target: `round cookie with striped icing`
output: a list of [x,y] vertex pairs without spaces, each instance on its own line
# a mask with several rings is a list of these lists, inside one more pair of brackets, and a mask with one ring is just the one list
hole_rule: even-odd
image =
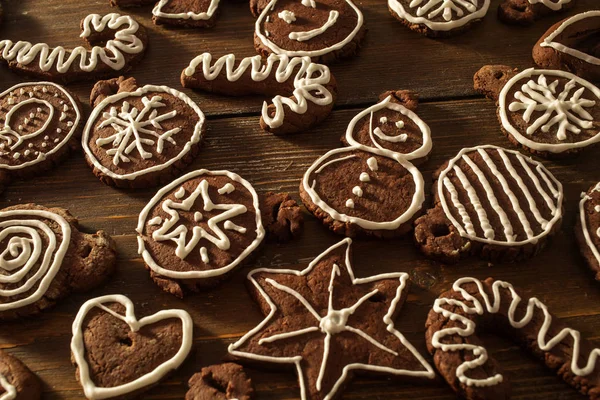
[[577,0],[502,0],[498,9],[498,18],[503,22],[512,25],[530,25],[539,19],[551,14],[566,11],[573,7]]
[[517,261],[534,255],[540,250],[548,238],[559,229],[563,214],[563,189],[561,183],[540,163],[515,151],[489,145],[465,149],[438,170],[434,186],[435,206],[415,222],[415,237],[417,245],[425,255],[443,262],[452,263],[469,254],[479,254],[482,258],[494,261]]
[[596,280],[600,280],[600,182],[590,188],[586,193],[582,193],[582,197],[579,206],[579,218],[576,225],[575,234],[579,244],[581,252],[591,270],[595,273]]
[[41,383],[38,377],[27,368],[20,360],[9,354],[0,350],[0,400],[37,400],[41,399],[42,391]]

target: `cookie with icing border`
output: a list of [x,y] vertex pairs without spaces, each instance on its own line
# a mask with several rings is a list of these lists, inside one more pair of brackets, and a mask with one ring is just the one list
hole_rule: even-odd
[[257,18],[255,25],[254,42],[256,50],[265,57],[272,53],[292,57],[307,56],[316,62],[328,63],[356,55],[366,32],[363,15],[359,8],[350,0],[272,0],[268,1],[260,0],[250,0],[250,8]]
[[72,325],[71,355],[72,361],[77,367],[76,376],[83,389],[85,397],[89,399],[126,399],[136,397],[161,381],[171,372],[179,368],[191,351],[193,340],[193,322],[189,313],[181,309],[161,310],[154,314],[140,318],[136,317],[133,302],[124,295],[108,295],[89,300],[82,305]]
[[129,188],[147,187],[165,183],[178,176],[185,167],[191,163],[197,154],[206,128],[204,115],[196,103],[185,94],[174,89],[164,86],[146,85],[139,88],[135,79],[122,77],[100,82],[95,85],[89,101],[94,107],[85,126],[82,137],[82,144],[88,163],[97,177],[105,184]]
[[75,149],[79,147],[78,143],[81,135],[82,117],[81,105],[77,96],[62,86],[49,82],[29,82],[18,84],[0,93],[0,185],[5,185],[15,178],[30,178],[55,167]]
[[564,197],[562,185],[541,163],[514,151],[491,145],[463,149],[452,159],[440,167],[434,175],[435,182],[433,186],[434,207],[415,221],[415,244],[427,257],[447,263],[454,263],[470,255],[477,255],[484,259],[495,261],[514,262],[534,256],[560,227],[562,221]]
[[0,321],[36,314],[50,307],[73,292],[84,293],[104,282],[114,269],[116,258],[115,243],[103,230],[89,235],[78,230],[78,220],[63,208],[48,208],[33,204],[23,204],[0,210],[0,236],[1,240],[0,277]]
[[581,252],[589,267],[595,274],[595,279],[600,281],[600,182],[599,182],[582,195],[579,205],[579,216],[576,224],[575,235],[579,244]]
[[498,9],[498,16],[501,21],[508,24],[525,26],[530,25],[539,19],[554,13],[567,11],[575,5],[576,0],[502,0]]
[[218,15],[218,11],[220,0],[110,0],[110,5],[114,7],[118,6],[122,8],[133,7],[138,7],[153,4],[152,16],[153,22],[157,25],[168,25],[197,28],[208,28],[214,26]]
[[302,270],[258,268],[248,274],[248,286],[251,295],[258,305],[265,319],[236,342],[229,346],[228,352],[241,360],[260,364],[286,365],[297,373],[300,386],[300,399],[305,400],[338,399],[353,375],[371,375],[412,379],[422,381],[433,379],[435,375],[431,366],[396,327],[395,322],[408,295],[409,277],[407,273],[387,273],[361,278],[355,277],[351,261],[351,239],[347,238],[326,250]]
[[41,383],[38,377],[33,373],[19,360],[15,357],[1,350],[0,351],[0,399],[5,400],[37,400],[41,399],[42,391]]
[[90,14],[81,21],[81,37],[89,47],[78,46],[72,49],[65,48],[61,46],[53,47],[45,43],[39,43],[35,44],[25,41],[0,40],[0,62],[6,63],[10,69],[18,73],[43,79],[65,83],[86,80],[95,80],[126,73],[143,58],[147,46],[148,40],[145,28],[131,17],[112,13],[103,16],[98,14]]
[[484,326],[493,326],[493,332],[511,339],[545,364],[569,385],[591,399],[597,398],[600,391],[600,374],[597,359],[600,350],[581,337],[580,332],[569,327],[549,311],[547,306],[535,297],[523,298],[510,283],[489,278],[483,281],[473,278],[461,278],[454,283],[451,290],[443,293],[436,299],[427,319],[425,336],[429,352],[433,355],[434,363],[438,371],[456,393],[467,400],[510,398],[510,382],[492,355],[487,350],[478,335]]
[[484,66],[474,75],[474,88],[497,102],[498,107],[497,112],[502,131],[512,143],[527,150],[533,154],[548,158],[560,158],[574,155],[600,142],[600,89],[592,83],[566,71],[537,69],[531,68],[519,72],[506,66]]
[[592,10],[572,16],[553,25],[538,41],[534,47],[532,53],[534,61],[540,68],[565,70],[590,81],[600,81],[600,10]]
[[203,368],[200,372],[193,375],[188,382],[189,389],[185,396],[185,400],[225,400],[229,399],[246,400],[252,400],[254,397],[254,390],[251,379],[247,376],[242,366],[234,363],[223,363],[225,364],[213,365]]
[[446,37],[461,33],[467,30],[474,24],[484,18],[488,11],[490,4],[490,0],[450,0],[446,1],[430,0],[388,0],[388,8],[392,15],[411,30],[430,37]]

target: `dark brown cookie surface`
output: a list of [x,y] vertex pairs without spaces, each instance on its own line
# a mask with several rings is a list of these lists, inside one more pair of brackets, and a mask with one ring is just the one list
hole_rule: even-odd
[[59,300],[74,292],[83,292],[99,285],[112,273],[116,259],[116,253],[113,241],[103,230],[93,234],[86,234],[79,231],[77,220],[64,209],[43,207],[32,204],[25,204],[6,208],[0,211],[0,272],[0,319],[11,319],[34,314],[52,306]]
[[502,0],[498,9],[498,18],[505,23],[513,25],[529,25],[541,18],[552,13],[565,11],[575,6],[576,0]]
[[252,400],[254,393],[252,383],[245,373],[243,367],[234,363],[224,363],[226,364],[214,365],[203,368],[200,372],[193,375],[188,382],[189,388],[184,400]]
[[0,350],[0,399],[5,400],[36,400],[41,399],[42,388],[39,379],[20,361],[13,356]]
[[407,296],[408,273],[391,273],[356,279],[351,264],[350,239],[345,239],[324,252],[302,271],[260,268],[248,274],[250,291],[266,318],[240,340],[229,347],[230,354],[259,364],[268,363],[287,364],[298,373],[302,398],[315,400],[339,398],[344,387],[354,374],[385,374],[389,376],[410,376],[416,379],[434,378],[432,368],[395,327],[394,323]]
[[581,252],[591,270],[595,273],[596,280],[600,280],[600,182],[587,191],[587,193],[582,193],[582,198],[579,205],[579,218],[576,225],[575,234],[579,244]]
[[294,201],[288,193],[278,193],[268,192],[260,197],[260,206],[263,225],[269,238],[281,243],[289,241],[293,238],[299,236],[303,229],[303,219],[302,210],[295,200]]
[[191,162],[198,151],[205,127],[205,117],[199,107],[185,94],[165,86],[148,85],[138,88],[134,79],[121,78],[97,83],[92,92],[92,102],[95,106],[85,127],[82,139],[82,145],[86,154],[86,159],[96,175],[105,183],[122,187],[148,187],[169,181]]

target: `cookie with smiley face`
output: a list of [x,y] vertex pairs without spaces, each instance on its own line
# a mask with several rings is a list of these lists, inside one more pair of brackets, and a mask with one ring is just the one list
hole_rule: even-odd
[[257,17],[254,36],[255,46],[258,52],[265,56],[272,53],[293,57],[298,56],[309,56],[313,61],[328,62],[354,55],[357,51],[366,31],[363,24],[363,14],[351,0],[273,0],[269,1],[261,0],[251,0],[251,10]]

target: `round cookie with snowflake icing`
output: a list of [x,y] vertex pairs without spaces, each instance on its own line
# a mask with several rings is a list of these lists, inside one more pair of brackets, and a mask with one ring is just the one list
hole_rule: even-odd
[[596,280],[600,280],[600,181],[585,193],[582,193],[582,197],[579,206],[579,218],[576,225],[575,234],[580,246],[581,252],[591,270],[596,274]]
[[50,169],[64,159],[72,149],[77,147],[77,142],[81,133],[81,110],[78,98],[63,87],[49,82],[19,83],[0,94],[0,184],[8,183],[13,177],[23,178],[34,176],[45,170]]
[[90,102],[95,106],[85,127],[82,138],[82,144],[88,164],[93,168],[94,173],[104,183],[121,187],[147,187],[163,183],[170,180],[192,161],[198,151],[205,127],[205,117],[199,107],[185,94],[169,87],[149,85],[139,87],[133,78],[126,79],[121,78],[98,82],[92,91]]

